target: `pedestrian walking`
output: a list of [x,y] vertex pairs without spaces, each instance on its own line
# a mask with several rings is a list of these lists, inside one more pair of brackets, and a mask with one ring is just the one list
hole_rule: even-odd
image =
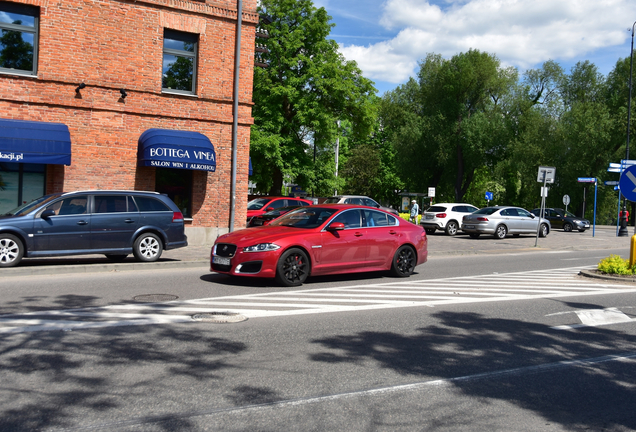
[[415,223],[417,223],[417,218],[419,211],[419,207],[415,199],[411,201],[410,217],[409,221]]

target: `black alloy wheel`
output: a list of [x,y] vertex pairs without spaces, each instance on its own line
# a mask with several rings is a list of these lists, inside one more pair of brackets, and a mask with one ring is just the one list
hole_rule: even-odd
[[413,273],[416,263],[416,256],[415,252],[412,247],[407,245],[403,245],[397,250],[392,262],[391,271],[394,276],[399,277],[409,277]]
[[545,224],[541,224],[539,232],[539,236],[541,237],[545,237],[548,235],[549,231],[547,224],[543,223]]
[[565,232],[570,232],[574,229],[573,228],[572,224],[568,223],[565,223],[563,226],[564,233]]
[[290,287],[302,285],[309,276],[310,268],[309,260],[305,252],[300,249],[294,248],[286,251],[280,257],[277,265],[276,278],[277,282],[283,286]]

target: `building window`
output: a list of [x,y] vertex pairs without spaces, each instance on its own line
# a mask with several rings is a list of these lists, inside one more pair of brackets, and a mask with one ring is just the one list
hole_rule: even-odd
[[5,163],[0,163],[0,214],[4,214],[11,210],[42,196],[45,192],[45,165],[39,164]]
[[37,48],[39,8],[31,6],[11,3],[0,2],[0,72],[18,73],[36,75],[37,65]]
[[192,209],[191,205],[192,187],[193,178],[191,170],[187,170],[164,168],[157,168],[155,179],[155,191],[167,195],[179,208],[185,217],[192,218]]
[[162,77],[162,91],[167,92],[190,94],[195,94],[196,86],[196,63],[197,55],[198,35],[165,29],[164,34],[163,62]]

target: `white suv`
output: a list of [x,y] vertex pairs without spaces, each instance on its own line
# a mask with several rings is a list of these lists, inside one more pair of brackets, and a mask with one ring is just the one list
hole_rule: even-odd
[[444,230],[446,234],[452,236],[456,234],[460,227],[463,216],[472,213],[479,209],[469,204],[461,203],[439,203],[428,208],[422,215],[420,225],[423,226],[427,234],[432,234],[437,230]]

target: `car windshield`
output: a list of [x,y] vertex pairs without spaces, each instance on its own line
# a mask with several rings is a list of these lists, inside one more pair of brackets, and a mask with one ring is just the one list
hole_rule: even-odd
[[271,202],[271,198],[258,198],[249,202],[247,206],[247,210],[261,210],[270,200]]
[[270,211],[263,214],[263,216],[274,215],[280,215],[288,212],[299,207],[300,206],[296,205],[294,206],[289,206],[276,209]]
[[568,211],[564,211],[565,215],[565,216],[575,218],[576,218],[578,217],[574,214]]
[[7,216],[20,216],[25,215],[41,205],[50,201],[60,196],[60,194],[53,194],[51,195],[46,195],[36,199],[28,203],[11,210],[3,215]]
[[338,209],[325,208],[319,207],[302,207],[287,213],[274,221],[269,226],[283,226],[307,229],[317,228],[330,218],[333,214],[339,211]]
[[339,203],[340,199],[339,197],[331,197],[324,201],[324,204],[334,204]]
[[500,210],[500,208],[492,207],[487,207],[478,210],[472,213],[472,214],[491,215]]

